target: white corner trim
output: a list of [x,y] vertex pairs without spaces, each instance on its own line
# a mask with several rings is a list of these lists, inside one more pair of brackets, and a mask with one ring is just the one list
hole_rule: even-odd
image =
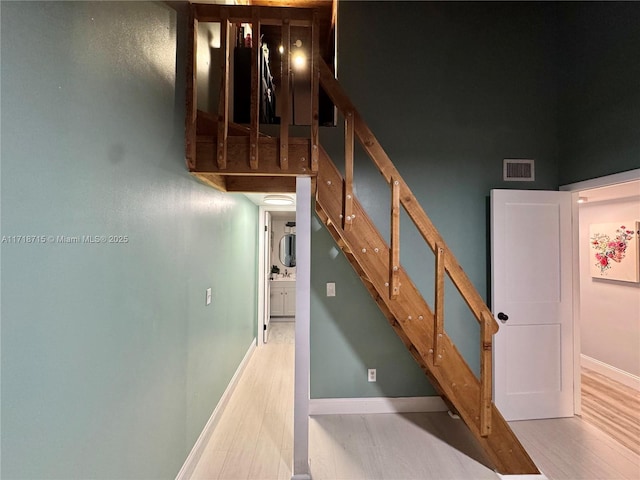
[[244,357],[240,363],[219,401],[185,461],[182,467],[176,476],[176,480],[186,480],[190,479],[209,439],[219,421],[222,414],[229,401],[232,394],[236,387],[241,376],[256,348],[256,340],[254,337]]
[[429,397],[379,397],[357,398],[337,398],[311,399],[309,406],[309,415],[365,414],[407,413],[414,412],[428,412],[447,411],[448,409],[442,399],[438,396],[433,396]]
[[291,480],[312,480],[312,479],[311,475],[307,474],[296,474],[291,477]]
[[581,365],[598,373],[638,391],[640,391],[640,377],[627,372],[581,353]]
[[501,479],[510,480],[549,480],[541,471],[539,474],[520,474],[510,475],[506,474],[504,475],[496,472],[497,476]]

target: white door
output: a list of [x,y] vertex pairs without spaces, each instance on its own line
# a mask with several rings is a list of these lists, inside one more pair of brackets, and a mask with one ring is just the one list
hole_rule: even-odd
[[573,353],[572,284],[571,194],[567,192],[543,191],[491,190],[491,201],[492,309],[500,328],[494,339],[494,402],[506,419],[512,420],[565,417],[573,415]]
[[264,236],[264,287],[265,293],[264,293],[263,328],[263,342],[267,343],[268,339],[270,322],[270,278],[271,256],[271,219],[270,212],[264,212],[265,226],[263,234]]

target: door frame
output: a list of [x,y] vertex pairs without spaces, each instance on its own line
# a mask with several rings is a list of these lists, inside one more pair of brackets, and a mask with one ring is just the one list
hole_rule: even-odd
[[619,184],[635,180],[640,180],[640,168],[628,171],[590,179],[560,186],[558,190],[572,192],[572,232],[573,254],[573,325],[574,347],[574,415],[581,415],[581,357],[580,326],[580,280],[579,247],[579,213],[578,202],[579,192],[592,189]]
[[267,273],[265,268],[267,255],[271,252],[267,252],[267,246],[264,239],[265,223],[265,212],[296,212],[296,205],[290,206],[259,206],[258,245],[258,299],[257,328],[256,337],[258,338],[257,345],[259,347],[264,345],[264,337],[263,330],[269,313],[265,307],[265,301],[267,293],[267,288],[266,279]]

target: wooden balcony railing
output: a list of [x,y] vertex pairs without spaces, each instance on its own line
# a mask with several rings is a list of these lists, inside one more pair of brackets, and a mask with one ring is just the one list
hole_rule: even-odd
[[197,106],[196,58],[199,21],[220,23],[221,40],[220,85],[217,119],[217,132],[215,150],[217,169],[223,171],[228,168],[230,115],[230,60],[231,50],[230,38],[231,24],[251,24],[255,41],[251,53],[251,89],[248,159],[250,170],[260,173],[260,94],[259,55],[261,27],[265,25],[280,27],[283,49],[283,65],[278,94],[281,113],[278,146],[278,164],[282,173],[288,172],[290,165],[290,105],[291,59],[290,55],[291,37],[291,27],[303,27],[311,30],[311,98],[310,153],[308,163],[310,172],[317,172],[318,164],[319,100],[319,65],[320,55],[318,14],[312,9],[244,6],[230,6],[210,4],[193,4],[191,10],[187,50],[190,61],[187,68],[186,159],[190,171],[196,171],[198,111]]

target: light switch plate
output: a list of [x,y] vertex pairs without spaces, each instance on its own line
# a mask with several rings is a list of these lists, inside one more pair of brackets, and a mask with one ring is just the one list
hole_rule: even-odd
[[334,297],[336,296],[335,283],[331,282],[330,282],[328,283],[327,284],[327,297]]
[[206,291],[206,305],[207,305],[211,304],[212,298],[212,290],[211,288],[207,288]]

